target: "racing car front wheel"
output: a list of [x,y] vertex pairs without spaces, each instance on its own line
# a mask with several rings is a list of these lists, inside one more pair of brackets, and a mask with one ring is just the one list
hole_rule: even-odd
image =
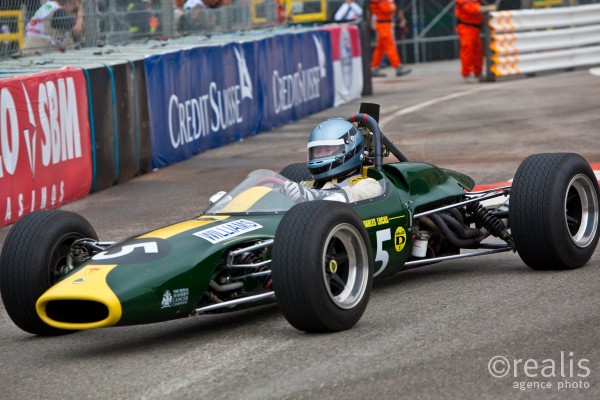
[[355,325],[365,311],[371,293],[373,270],[373,257],[368,235],[360,218],[350,205],[331,201],[317,200],[296,205],[285,214],[276,231],[272,256],[272,270],[273,286],[279,307],[286,319],[297,329],[308,332],[334,332],[348,329]]
[[7,313],[16,325],[24,331],[34,334],[48,336],[70,333],[75,331],[58,329],[48,325],[39,318],[36,311],[36,302],[42,294],[68,271],[67,258],[71,246],[74,241],[83,238],[97,239],[96,232],[85,218],[75,213],[61,210],[31,212],[14,224],[5,240],[0,257],[0,292]]
[[594,252],[599,238],[599,204],[600,192],[597,179],[589,164],[580,155],[569,153],[550,153],[533,155],[524,160],[517,170],[512,187],[509,206],[509,222],[517,251],[522,260],[531,268],[549,270],[578,268],[587,263]]

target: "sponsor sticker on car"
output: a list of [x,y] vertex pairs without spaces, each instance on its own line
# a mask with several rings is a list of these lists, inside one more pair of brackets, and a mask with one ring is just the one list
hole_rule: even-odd
[[214,244],[216,244],[234,237],[262,228],[263,226],[255,222],[242,219],[230,222],[229,222],[206,229],[194,233],[194,235],[204,239]]

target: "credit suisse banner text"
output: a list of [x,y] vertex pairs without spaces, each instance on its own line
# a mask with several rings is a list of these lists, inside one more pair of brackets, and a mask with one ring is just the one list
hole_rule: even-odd
[[223,145],[272,128],[332,106],[334,97],[334,86],[330,35],[322,30],[295,34],[285,34],[250,42],[196,48],[173,53],[146,57],[146,67],[153,150],[153,167],[162,167],[180,161],[205,150]]

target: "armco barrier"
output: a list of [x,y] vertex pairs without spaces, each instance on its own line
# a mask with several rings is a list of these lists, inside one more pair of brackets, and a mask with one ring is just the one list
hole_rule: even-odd
[[485,40],[487,80],[493,80],[499,77],[572,68],[582,66],[600,64],[600,5],[587,5],[583,6],[533,10],[491,12],[484,27],[484,39]]
[[136,155],[137,159],[137,174],[143,174],[151,170],[152,156],[152,149],[150,123],[150,119],[146,81],[145,65],[143,59],[128,62],[131,66],[134,100],[134,110],[135,128],[138,146]]
[[118,133],[116,129],[115,104],[113,100],[114,89],[114,80],[108,68],[104,64],[96,67],[83,69],[87,77],[88,96],[90,112],[89,116],[91,135],[93,167],[92,191],[97,191],[113,186],[117,181],[119,175],[118,160]]
[[77,69],[66,68],[60,70],[36,74],[23,78],[4,79],[0,83],[0,226],[12,223],[25,214],[35,210],[55,208],[63,204],[86,196],[90,190],[92,175],[91,166],[90,131],[87,116],[88,108],[84,73]]
[[[114,75],[115,85],[116,116],[118,137],[118,156],[119,174],[117,178],[118,183],[126,181],[141,173],[147,172],[150,166],[148,157],[151,153],[150,133],[148,122],[148,112],[147,93],[139,100],[138,95],[138,83],[143,85],[144,81],[138,82],[138,78],[146,76],[143,69],[137,70],[133,62],[127,62],[108,66]],[[142,164],[142,155],[146,156],[146,161]],[[146,115],[144,122],[141,117],[142,112]],[[143,63],[139,65],[143,68]]]
[[151,145],[147,93],[145,85],[145,74],[143,60],[133,62],[123,61],[84,69],[87,79],[89,93],[91,136],[92,142],[93,170],[92,191],[97,191],[128,180],[139,174],[149,171],[151,160]]

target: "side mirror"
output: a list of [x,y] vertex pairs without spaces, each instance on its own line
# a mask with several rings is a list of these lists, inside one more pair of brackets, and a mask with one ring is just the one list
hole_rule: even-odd
[[209,206],[211,206],[220,200],[226,193],[225,191],[219,191],[211,196],[209,199]]

